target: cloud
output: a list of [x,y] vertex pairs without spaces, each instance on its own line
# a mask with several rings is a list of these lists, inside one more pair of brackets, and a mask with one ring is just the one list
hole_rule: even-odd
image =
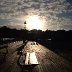
[[37,15],[45,19],[46,23],[45,21],[46,24],[44,25],[45,27],[43,28],[48,29],[52,29],[56,30],[57,29],[61,29],[63,25],[64,30],[65,29],[69,29],[67,28],[71,29],[72,19],[71,21],[72,15],[72,5],[71,0],[67,1],[69,0],[0,0],[0,25],[10,25],[10,24],[16,27],[16,25],[22,24],[23,22],[23,18],[25,21],[26,16],[33,15]]
[[72,5],[72,0],[65,0],[68,2]]

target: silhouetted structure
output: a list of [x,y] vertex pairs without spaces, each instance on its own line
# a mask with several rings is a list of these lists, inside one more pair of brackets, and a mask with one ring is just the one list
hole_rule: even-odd
[[72,44],[71,46],[72,40],[72,30],[67,31],[63,30],[53,31],[48,30],[44,31],[40,30],[35,30],[35,29],[30,31],[21,29],[21,30],[12,29],[8,28],[5,26],[1,28],[0,29],[0,44],[2,42],[1,38],[9,38],[20,39],[24,41],[27,40],[31,40],[36,41],[45,45],[48,46],[53,49],[54,48],[67,49],[71,49],[72,51]]

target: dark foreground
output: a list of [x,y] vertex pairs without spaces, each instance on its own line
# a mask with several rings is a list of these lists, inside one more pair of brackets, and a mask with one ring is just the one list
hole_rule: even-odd
[[[29,52],[35,52],[39,63],[40,64],[36,66],[30,71],[35,72],[72,72],[72,63],[61,56],[52,51],[45,47],[39,44],[37,46],[36,41],[34,45],[33,43],[34,42],[28,41],[25,47],[22,48],[22,49],[24,53]],[[0,72],[22,72],[22,68],[18,65],[18,60],[20,55],[17,54],[18,51],[16,50],[19,49],[20,45],[21,46],[23,42],[21,41],[15,41],[17,42],[8,43],[8,52],[5,57],[6,61],[5,59],[4,63],[0,64]],[[2,50],[1,48],[0,53]]]

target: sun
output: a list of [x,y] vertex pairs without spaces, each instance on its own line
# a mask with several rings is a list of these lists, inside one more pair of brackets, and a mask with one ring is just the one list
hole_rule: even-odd
[[42,24],[43,26],[41,19],[40,20],[39,16],[33,15],[35,16],[29,16],[26,21],[27,23],[26,27],[27,27],[28,30],[37,29],[37,30],[42,29]]

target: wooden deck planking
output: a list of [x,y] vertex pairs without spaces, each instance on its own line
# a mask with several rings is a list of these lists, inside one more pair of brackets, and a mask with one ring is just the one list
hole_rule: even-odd
[[[47,48],[46,48],[43,46],[39,44],[37,45],[31,45],[31,42],[28,42],[26,45],[26,46],[23,50],[24,53],[29,52],[35,52],[39,63],[40,64],[36,66],[32,71],[33,72],[72,72],[72,63],[71,63],[63,58],[63,57],[60,56]],[[17,51],[15,50],[22,44],[18,42],[19,43],[15,43],[9,44],[8,51],[9,49],[9,52],[7,56],[6,63],[0,65],[0,72],[7,72],[5,71],[10,72],[21,72],[21,70],[19,66],[17,64],[18,56],[20,55],[17,55]]]
[[[16,49],[17,49],[20,44],[21,46],[21,42],[15,42],[17,43],[12,43],[8,45],[8,51],[9,51],[7,55],[6,56],[6,62],[2,64],[0,64],[0,72],[7,72],[5,71],[10,72],[20,72],[19,68],[17,64],[17,58],[18,60],[17,55]],[[15,68],[16,68],[16,69],[15,70]]]
[[[71,72],[72,71],[71,67],[72,63],[71,65],[70,62],[69,62],[55,53],[44,47],[40,45],[37,46],[39,47],[35,46],[29,46],[29,50],[27,47],[27,52],[28,50],[31,51],[35,51],[37,54],[40,65],[37,67],[39,68],[39,72]],[[28,45],[29,45],[29,44],[28,43]],[[30,47],[31,47],[31,48],[30,49]],[[48,64],[48,62],[49,62],[49,63]]]

